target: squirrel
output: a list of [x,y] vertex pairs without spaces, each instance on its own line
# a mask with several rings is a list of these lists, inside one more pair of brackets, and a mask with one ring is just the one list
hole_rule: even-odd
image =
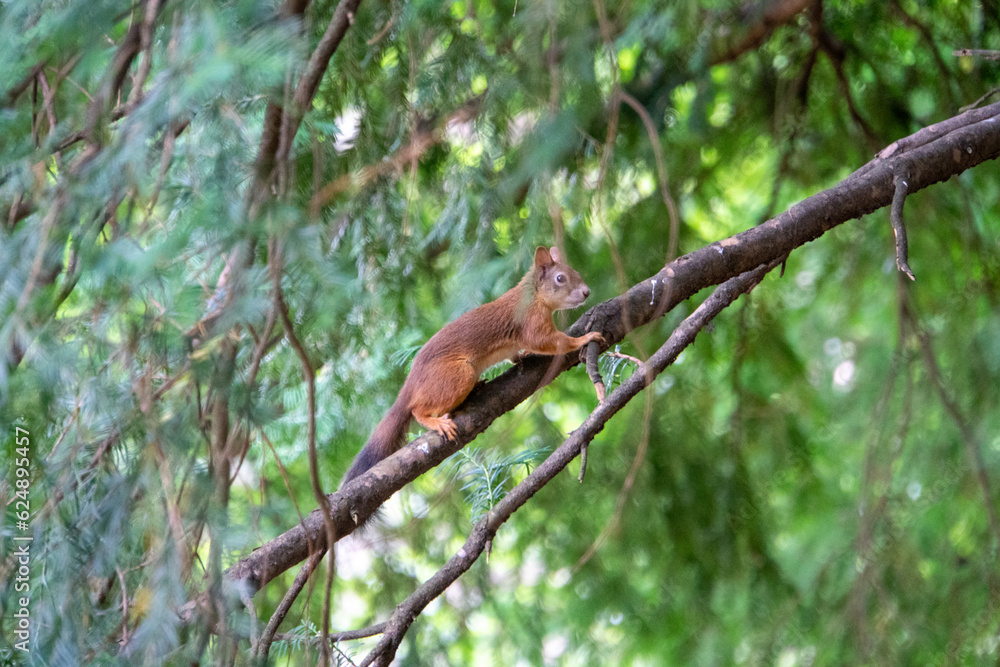
[[596,331],[574,338],[558,330],[551,319],[553,311],[576,308],[586,300],[591,292],[578,273],[566,264],[558,248],[538,247],[535,252],[533,266],[517,285],[495,300],[462,315],[432,336],[414,358],[410,371],[394,403],[354,461],[342,482],[341,487],[396,451],[404,444],[411,419],[453,441],[458,433],[450,415],[466,398],[477,384],[480,374],[489,367],[503,360],[520,358],[522,354],[560,355],[576,350],[593,341],[603,344],[605,338]]

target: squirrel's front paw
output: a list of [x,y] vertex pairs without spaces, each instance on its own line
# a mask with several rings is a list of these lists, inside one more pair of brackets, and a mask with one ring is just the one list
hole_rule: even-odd
[[590,332],[584,335],[585,340],[583,344],[579,349],[579,355],[581,362],[586,362],[587,358],[588,343],[595,342],[603,346],[605,344],[605,340],[602,334],[598,332]]

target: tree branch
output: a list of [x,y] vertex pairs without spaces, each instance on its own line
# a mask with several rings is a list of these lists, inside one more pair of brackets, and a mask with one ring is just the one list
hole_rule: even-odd
[[[899,149],[889,158],[878,157],[836,186],[805,199],[773,219],[727,239],[709,245],[671,262],[655,275],[639,283],[620,296],[591,308],[567,331],[578,336],[585,330],[600,331],[610,346],[621,340],[628,332],[659,317],[701,290],[787,256],[791,251],[815,239],[836,226],[889,205],[895,192],[894,172],[906,171],[910,194],[1000,156],[1000,103],[976,111],[990,114],[968,112],[953,119],[951,130],[909,150]],[[355,520],[364,521],[391,494],[463,447],[497,418],[536,392],[553,364],[557,374],[579,362],[576,354],[559,359],[531,357],[473,392],[454,419],[460,433],[455,441],[445,441],[435,433],[426,434],[328,497],[338,537],[347,536],[356,528]],[[308,557],[308,540],[323,540],[324,520],[316,510],[300,524],[267,543],[227,570],[226,580],[243,582],[256,590],[281,573]]]
[[757,7],[752,10],[759,16],[758,20],[750,25],[739,42],[720,52],[712,60],[712,65],[729,62],[735,60],[745,53],[758,47],[768,38],[775,29],[792,21],[795,17],[809,6],[815,0],[772,0],[762,7]]
[[[126,34],[120,43],[111,61],[103,84],[88,109],[86,128],[83,133],[92,144],[99,145],[96,131],[102,116],[106,111],[105,106],[110,103],[121,88],[133,60],[142,46],[143,31],[150,30],[157,14],[162,10],[164,3],[154,0],[153,10],[144,14],[145,20],[132,22]],[[143,3],[144,7],[150,0],[147,0]]]
[[897,269],[908,276],[912,280],[916,279],[908,264],[908,247],[907,236],[903,216],[903,208],[907,192],[907,184],[905,174],[900,174],[895,179],[895,191],[890,210],[890,220],[895,239]]
[[411,164],[422,156],[427,150],[440,143],[446,138],[445,130],[452,123],[462,123],[474,119],[478,113],[483,97],[477,96],[465,103],[431,128],[412,134],[408,144],[376,163],[361,168],[353,173],[345,174],[331,181],[321,188],[315,190],[310,202],[310,212],[313,217],[317,217],[321,208],[327,205],[342,193],[352,188],[360,189],[366,187],[377,179],[389,173],[401,170],[407,164]]
[[476,525],[466,543],[448,563],[396,608],[379,643],[363,661],[361,667],[371,664],[388,665],[412,622],[432,600],[438,596],[476,561],[503,523],[579,454],[584,445],[592,441],[608,421],[678,357],[707,323],[742,294],[751,290],[762,280],[765,274],[780,263],[780,259],[733,278],[722,285],[677,327],[660,349],[602,402],[576,431],[525,479],[508,494]]
[[[251,184],[245,204],[247,218],[254,218],[262,205],[271,195],[270,185],[275,164],[283,157],[278,154],[280,145],[289,146],[313,97],[333,55],[353,21],[360,0],[341,0],[337,7],[296,88],[289,118],[285,117],[286,111],[281,105],[272,102],[267,108]],[[224,291],[226,304],[233,302],[245,289],[244,276],[252,264],[254,252],[252,243],[244,240],[233,249],[218,280],[216,295]],[[310,535],[300,546],[307,547],[304,553],[295,552],[292,560],[282,560],[280,569],[268,570],[266,563],[271,554],[265,555],[264,571],[270,571],[272,576],[305,559],[309,553],[309,540],[326,542],[330,550],[342,534],[338,524],[329,522],[329,514],[316,511],[306,518],[327,517],[323,525],[324,534]],[[213,442],[219,435],[214,432],[229,427],[223,403],[229,387],[215,384],[221,395],[214,400],[213,429]],[[209,595],[202,595],[184,607],[180,615],[189,618],[193,611],[206,609],[206,602],[219,597],[216,582],[210,582]],[[235,345],[227,337],[217,360],[219,366],[230,370],[236,355]],[[301,15],[308,4],[308,0],[286,0],[281,11],[282,18]],[[280,142],[282,132],[286,132],[287,141]],[[326,532],[328,528],[336,528],[336,535]],[[219,628],[225,632],[225,623],[219,623]],[[255,592],[260,586],[253,586]]]
[[[281,288],[280,271],[283,252],[280,248],[281,243],[273,242],[271,248],[274,269],[273,274],[275,300],[289,342],[298,355],[302,366],[307,388],[308,422],[308,453],[310,478],[312,489],[324,517],[326,533],[326,551],[333,553],[336,540],[336,530],[329,516],[329,506],[327,498],[323,493],[319,476],[319,467],[316,446],[316,405],[315,372],[307,352],[295,332]],[[330,664],[329,627],[331,595],[335,564],[335,557],[331,557],[324,592],[321,650],[324,664]]]
[[[266,186],[270,182],[275,164],[283,157],[278,155],[281,131],[284,125],[291,138],[296,134],[306,111],[311,104],[320,83],[329,66],[331,60],[348,29],[353,23],[360,0],[342,0],[337,6],[324,34],[314,50],[292,96],[292,110],[287,110],[273,101],[267,108],[256,163],[249,210],[251,217],[260,204],[269,196],[269,190]],[[282,14],[294,15],[301,14],[308,3],[301,0],[287,0]],[[285,113],[290,113],[290,119],[284,119]],[[285,145],[290,146],[292,141],[286,141]]]

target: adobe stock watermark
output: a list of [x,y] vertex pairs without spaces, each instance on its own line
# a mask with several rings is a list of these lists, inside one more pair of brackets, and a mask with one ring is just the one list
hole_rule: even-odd
[[31,634],[30,604],[31,590],[30,572],[31,568],[31,545],[33,538],[31,529],[30,484],[30,454],[31,444],[29,430],[16,425],[14,456],[12,469],[13,497],[9,505],[13,516],[13,566],[12,570],[14,595],[11,603],[14,637],[11,643],[15,650],[28,653]]

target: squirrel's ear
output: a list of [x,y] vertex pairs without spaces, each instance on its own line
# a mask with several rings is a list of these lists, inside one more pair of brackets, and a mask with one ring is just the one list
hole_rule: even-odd
[[550,251],[544,247],[540,246],[536,248],[534,259],[534,265],[537,267],[541,267],[550,265],[554,263],[554,258],[550,255]]
[[558,263],[564,263],[564,261],[561,252],[558,247],[553,247],[548,250],[550,255],[553,262]]

